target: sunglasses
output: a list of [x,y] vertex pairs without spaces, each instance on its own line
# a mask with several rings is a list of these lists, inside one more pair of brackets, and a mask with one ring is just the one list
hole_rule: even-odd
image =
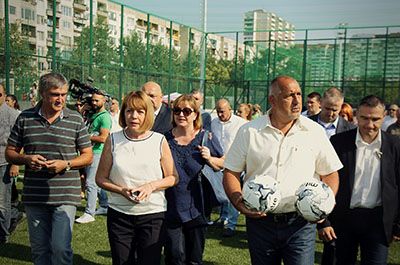
[[389,109],[389,111],[396,111],[396,109]]
[[0,93],[0,97],[4,96],[2,95],[4,94]]
[[174,108],[173,111],[174,115],[180,115],[182,112],[184,116],[187,117],[193,113],[194,111],[192,109],[188,108],[182,108],[184,109],[178,108]]
[[75,104],[76,107],[80,107],[84,105],[82,104]]

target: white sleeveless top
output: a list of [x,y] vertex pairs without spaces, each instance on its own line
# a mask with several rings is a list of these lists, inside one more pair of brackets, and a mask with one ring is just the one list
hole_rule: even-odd
[[[166,140],[163,135],[156,132],[150,132],[150,135],[143,139],[130,139],[125,133],[125,129],[111,134],[111,139],[113,163],[110,174],[110,180],[117,185],[124,187],[130,187],[134,188],[149,182],[162,179],[163,175],[161,164],[162,142]],[[163,191],[154,191],[147,200],[136,203],[128,200],[123,196],[117,193],[109,192],[109,207],[117,211],[130,215],[139,215],[163,212],[167,210],[167,202]]]

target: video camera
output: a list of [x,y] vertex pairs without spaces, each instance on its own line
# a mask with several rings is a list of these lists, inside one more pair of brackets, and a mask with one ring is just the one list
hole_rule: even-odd
[[69,82],[69,92],[71,93],[71,97],[80,102],[82,105],[87,106],[87,108],[83,114],[85,116],[91,113],[92,113],[92,98],[93,94],[98,94],[103,95],[106,97],[107,101],[112,97],[103,91],[93,86],[93,79],[89,78],[88,77],[88,82],[84,83],[76,79],[71,79]]
[[76,79],[71,79],[69,82],[69,92],[71,92],[71,97],[75,99],[80,101],[83,104],[87,104],[91,105],[91,103],[92,95],[97,93],[104,94],[97,88],[93,86],[92,85],[93,81],[92,79],[88,79],[88,83],[84,83]]

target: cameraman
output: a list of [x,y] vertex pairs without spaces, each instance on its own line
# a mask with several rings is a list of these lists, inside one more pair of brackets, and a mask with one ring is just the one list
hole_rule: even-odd
[[[100,91],[94,91],[91,100],[92,113],[88,116],[89,128],[88,130],[91,135],[91,139],[93,147],[93,163],[86,168],[86,183],[87,203],[84,214],[75,221],[78,223],[86,223],[93,222],[95,214],[105,214],[107,211],[108,203],[106,193],[98,188],[95,182],[95,177],[105,141],[109,135],[112,124],[111,117],[105,107],[106,101],[106,97],[104,93]],[[97,194],[99,194],[99,203],[100,207],[96,212],[96,204]]]

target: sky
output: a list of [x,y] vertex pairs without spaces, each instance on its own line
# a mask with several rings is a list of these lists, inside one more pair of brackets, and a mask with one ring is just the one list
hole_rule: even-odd
[[[208,32],[234,31],[243,30],[243,18],[246,11],[258,9],[263,9],[274,13],[295,25],[296,29],[317,28],[331,28],[335,27],[340,23],[348,23],[349,26],[375,26],[400,25],[400,0],[262,0],[208,0],[208,21],[207,26]],[[152,13],[195,28],[201,28],[201,20],[202,0],[114,0],[131,6],[146,12]]]

